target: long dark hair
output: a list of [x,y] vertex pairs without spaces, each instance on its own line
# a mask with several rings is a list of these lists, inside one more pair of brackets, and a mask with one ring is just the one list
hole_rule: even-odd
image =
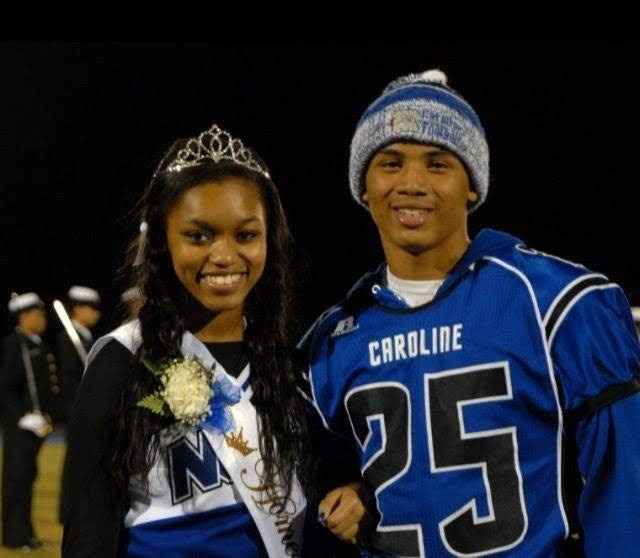
[[146,240],[141,245],[139,237],[130,244],[125,268],[131,278],[131,284],[139,288],[145,300],[139,314],[143,344],[132,358],[132,373],[118,409],[115,445],[112,460],[114,475],[119,488],[124,494],[129,478],[138,474],[145,480],[157,458],[160,445],[159,432],[171,421],[136,406],[136,402],[154,390],[156,380],[141,363],[143,357],[156,362],[179,356],[182,337],[187,326],[180,312],[180,297],[187,296],[172,267],[166,239],[166,216],[173,205],[189,188],[230,177],[241,177],[251,180],[259,189],[267,217],[267,261],[263,274],[244,302],[244,312],[247,322],[244,339],[252,369],[253,402],[258,414],[260,447],[263,458],[263,480],[269,496],[274,496],[275,484],[284,485],[288,495],[294,471],[305,484],[309,467],[304,407],[297,393],[296,371],[293,361],[293,335],[295,331],[292,240],[278,192],[272,180],[242,165],[226,160],[217,163],[212,160],[175,172],[166,171],[185,141],[180,139],[166,153],[138,205],[139,218],[147,224]]

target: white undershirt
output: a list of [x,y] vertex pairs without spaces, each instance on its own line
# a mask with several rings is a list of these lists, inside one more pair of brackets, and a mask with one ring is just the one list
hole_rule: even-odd
[[387,266],[387,287],[405,300],[410,307],[417,307],[431,301],[435,296],[437,291],[444,281],[444,279],[426,280],[407,280],[399,278],[393,275]]

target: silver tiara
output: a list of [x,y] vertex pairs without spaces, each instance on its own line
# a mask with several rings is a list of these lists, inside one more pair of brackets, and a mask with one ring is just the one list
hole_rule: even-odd
[[211,160],[217,163],[224,159],[245,167],[270,179],[269,171],[262,163],[255,159],[250,149],[246,148],[240,139],[234,138],[214,123],[210,128],[196,137],[188,140],[184,148],[180,149],[172,163],[166,167],[168,172],[179,172],[186,168],[193,167]]

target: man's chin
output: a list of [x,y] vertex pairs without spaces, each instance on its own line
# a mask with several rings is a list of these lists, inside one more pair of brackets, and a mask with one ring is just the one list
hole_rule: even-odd
[[403,250],[404,250],[413,256],[420,256],[425,252],[429,250],[429,246],[424,244],[411,244],[403,246]]
[[429,250],[433,247],[433,243],[428,241],[429,240],[423,237],[421,238],[412,237],[406,238],[410,235],[406,235],[403,239],[402,237],[397,244],[402,250],[414,256],[418,256],[425,252]]

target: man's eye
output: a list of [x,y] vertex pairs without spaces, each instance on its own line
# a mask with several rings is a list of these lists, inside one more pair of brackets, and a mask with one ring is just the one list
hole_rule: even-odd
[[400,162],[396,160],[389,160],[385,161],[382,161],[379,165],[385,168],[399,168],[400,166]]
[[449,168],[448,162],[437,160],[435,161],[431,161],[429,164],[429,168],[440,170]]

